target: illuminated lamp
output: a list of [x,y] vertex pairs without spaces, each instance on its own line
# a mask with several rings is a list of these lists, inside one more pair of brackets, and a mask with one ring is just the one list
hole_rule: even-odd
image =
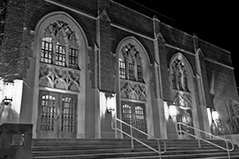
[[212,109],[212,117],[213,121],[215,121],[219,120],[219,116],[218,112],[214,109],[213,111]]
[[177,106],[173,105],[170,105],[169,108],[169,113],[170,117],[174,120],[172,121],[176,121],[176,117],[178,113],[178,111]]
[[4,87],[3,85],[4,91],[3,89],[4,93],[5,99],[4,97],[3,102],[5,105],[9,105],[13,100],[14,82],[12,81],[8,82],[5,82],[3,83]]

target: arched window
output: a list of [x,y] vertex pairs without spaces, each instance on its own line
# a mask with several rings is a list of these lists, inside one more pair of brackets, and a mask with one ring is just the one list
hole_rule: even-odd
[[79,45],[77,42],[74,30],[66,23],[62,21],[58,20],[56,20],[48,25],[45,29],[41,40],[41,55],[40,62],[52,64],[65,67],[75,68],[75,69],[79,68],[78,63],[78,51]]
[[171,81],[174,94],[174,102],[176,105],[186,109],[191,109],[192,105],[191,97],[191,93],[188,87],[188,66],[186,66],[185,62],[182,56],[183,55],[177,55],[176,58],[173,59],[171,63],[170,69],[171,73]]
[[121,79],[127,79],[133,81],[144,82],[143,77],[143,72],[141,59],[139,53],[139,52],[133,44],[129,43],[128,44],[123,47],[122,47],[119,58],[119,74]]

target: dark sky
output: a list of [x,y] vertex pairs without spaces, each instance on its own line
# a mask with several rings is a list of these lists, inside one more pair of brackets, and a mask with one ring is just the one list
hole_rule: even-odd
[[[238,84],[239,86],[239,62],[237,62],[237,54],[239,45],[238,34],[239,27],[238,22],[239,18],[238,13],[236,15],[236,10],[238,10],[239,5],[234,1],[228,0],[214,1],[214,3],[208,0],[206,1],[199,1],[193,0],[189,1],[169,0],[118,0],[118,2],[128,6],[129,7],[135,9],[141,8],[141,5],[145,6],[153,11],[157,12],[162,15],[162,21],[159,16],[159,20],[176,28],[192,35],[195,33],[199,38],[231,52],[232,55],[233,65]],[[143,9],[138,9],[142,12]]]

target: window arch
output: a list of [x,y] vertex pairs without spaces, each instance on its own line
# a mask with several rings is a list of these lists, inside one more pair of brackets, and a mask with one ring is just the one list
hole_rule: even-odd
[[131,99],[137,101],[147,101],[147,94],[149,94],[149,83],[150,79],[149,70],[149,58],[147,53],[145,49],[141,43],[135,38],[130,36],[123,39],[122,40],[119,44],[117,48],[118,66],[119,83],[120,91],[120,95],[121,99]]
[[73,68],[77,69],[79,68],[78,61],[79,56],[78,56],[80,44],[77,40],[76,35],[74,29],[71,28],[69,24],[61,20],[55,20],[48,24],[48,26],[44,29],[43,34],[41,38],[41,55],[40,62],[52,64],[60,66]]
[[121,79],[126,79],[134,81],[143,82],[144,82],[143,77],[143,68],[139,51],[137,50],[136,46],[131,43],[128,43],[122,47],[120,51],[119,60],[119,74]]
[[85,78],[85,74],[87,70],[86,63],[87,59],[88,43],[86,36],[83,30],[76,20],[68,14],[64,12],[58,11],[60,12],[53,12],[46,15],[40,20],[36,27],[36,44],[37,50],[35,55],[37,60],[36,67],[37,76],[40,78],[38,83],[40,87],[47,87],[72,91],[84,92],[86,79]]

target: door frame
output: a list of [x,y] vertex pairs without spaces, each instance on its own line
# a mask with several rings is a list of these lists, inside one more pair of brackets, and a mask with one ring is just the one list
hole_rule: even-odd
[[[130,106],[131,108],[131,120],[132,120],[131,122],[133,126],[141,130],[142,131],[144,131],[137,127],[136,122],[137,122],[135,118],[136,118],[136,113],[135,108],[138,106],[143,107],[144,125],[144,129],[145,131],[143,132],[147,133],[148,129],[147,131],[147,122],[146,107],[146,103],[139,101],[125,100],[121,100],[121,106],[120,104],[121,112],[121,117],[122,121],[126,122],[126,123],[128,122],[124,121],[123,114],[124,116],[123,109],[123,105],[126,104]],[[147,138],[147,136],[141,134],[136,131],[132,131],[136,133],[139,138]],[[122,129],[123,131],[123,124],[121,124]],[[133,106],[133,110],[132,108]]]
[[[45,90],[39,90],[37,110],[38,110],[37,117],[37,129],[36,134],[37,138],[76,138],[77,130],[77,110],[78,96],[75,94],[58,92]],[[40,103],[42,101],[41,98],[43,94],[48,95],[55,95],[56,97],[56,112],[55,116],[56,124],[54,125],[54,129],[57,129],[53,132],[49,131],[41,131],[40,125],[41,123],[41,113],[42,107]],[[62,100],[64,97],[65,96],[70,96],[70,97],[75,99],[74,117],[74,130],[72,133],[62,132],[61,133],[62,119],[62,106],[63,108]]]

